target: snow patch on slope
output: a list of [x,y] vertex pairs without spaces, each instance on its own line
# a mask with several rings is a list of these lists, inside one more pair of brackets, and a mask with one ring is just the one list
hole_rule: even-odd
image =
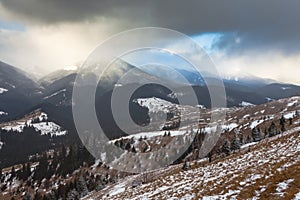
[[296,194],[294,200],[300,200],[300,192]]
[[295,114],[295,112],[291,112],[284,115],[285,120],[286,119],[293,118]]
[[3,111],[0,111],[0,116],[3,115],[7,115],[9,114]]
[[298,102],[298,100],[294,100],[296,101],[293,101],[287,104],[287,107],[290,107],[296,105]]
[[0,88],[0,94],[7,92],[8,90],[4,88]]
[[60,90],[48,96],[44,97],[44,99],[48,99],[59,94],[63,92],[66,92],[66,89],[61,89],[63,90]]
[[239,105],[243,107],[253,106],[255,105],[249,102],[243,101],[239,104]]
[[[121,139],[129,139],[133,137],[136,139],[143,138],[150,138],[155,137],[162,136],[167,132],[169,131],[153,131],[151,132],[142,132],[134,134],[117,139],[113,140],[110,141],[113,142],[114,142]],[[177,136],[186,134],[186,130],[178,130],[174,131],[170,131],[171,136]]]
[[[24,121],[19,121],[13,124],[2,127],[3,131],[4,130],[10,131],[11,130],[22,133],[24,129],[27,126],[32,126],[34,127],[36,131],[40,131],[41,133],[41,135],[46,135],[50,134],[52,136],[59,136],[66,135],[67,133],[67,131],[63,130],[60,126],[53,122],[47,122],[43,121],[48,119],[48,117],[46,113],[45,113],[41,113],[41,114],[33,119],[31,119]],[[35,123],[32,121],[36,119],[39,119],[40,122],[37,122]]]
[[114,196],[125,191],[125,184],[119,184],[121,185],[116,185],[109,194],[109,196]]
[[256,127],[265,121],[261,120],[256,120],[252,122],[250,126],[251,130],[252,129]]
[[242,191],[238,190],[229,190],[228,193],[221,195],[209,196],[205,196],[204,195],[203,200],[214,200],[225,199],[229,199],[230,196],[232,200],[233,198],[234,200],[233,195],[237,194],[236,195],[240,193]]
[[278,183],[278,186],[276,190],[278,195],[282,197],[284,196],[284,192],[287,188],[288,190],[288,185],[294,181],[293,179],[288,179],[288,180]]
[[46,135],[50,134],[51,136],[55,135],[56,136],[60,136],[68,134],[66,133],[68,132],[64,130],[63,131],[61,127],[53,122],[41,122],[39,123],[32,124],[32,125],[37,131],[41,131],[41,135]]
[[138,103],[140,106],[145,107],[149,109],[149,112],[154,113],[158,113],[156,112],[162,111],[166,113],[168,112],[170,107],[176,106],[176,104],[174,104],[168,101],[155,97],[150,97],[152,98],[140,98],[133,100],[133,102]]

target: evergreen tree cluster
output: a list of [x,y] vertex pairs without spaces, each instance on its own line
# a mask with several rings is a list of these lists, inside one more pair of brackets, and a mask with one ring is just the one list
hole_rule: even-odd
[[[15,179],[24,181],[25,188],[40,188],[49,189],[51,185],[50,181],[52,177],[61,177],[63,181],[76,170],[82,166],[86,166],[88,167],[95,163],[94,159],[86,149],[86,148],[81,145],[72,145],[68,147],[63,147],[58,151],[56,151],[51,155],[44,153],[34,160],[39,163],[37,166],[33,166],[33,163],[24,163],[20,169],[16,171],[13,166],[9,173],[1,173],[1,191],[3,192],[7,188],[7,184]],[[104,178],[95,177],[90,174],[86,174],[83,176],[77,177],[76,176],[72,182],[65,185],[64,184],[60,184],[57,190],[52,191],[46,195],[36,191],[34,195],[28,194],[28,199],[58,199],[60,198],[67,199],[72,197],[72,193],[76,193],[73,199],[79,199],[87,194],[87,192],[99,188],[99,185],[103,186],[109,182]],[[17,193],[27,192],[23,189],[18,189]]]
[[27,162],[30,155],[34,155],[38,152],[42,152],[49,149],[62,140],[64,136],[57,137],[55,136],[51,137],[50,135],[41,135],[40,131],[35,130],[35,128],[31,126],[25,126],[22,132],[11,130],[8,131],[0,129],[1,139],[4,144],[0,151],[0,156],[1,164],[2,168],[10,166],[15,164]]

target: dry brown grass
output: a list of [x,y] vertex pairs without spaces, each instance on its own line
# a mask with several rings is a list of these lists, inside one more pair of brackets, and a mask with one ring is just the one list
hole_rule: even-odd
[[[256,193],[260,190],[259,199],[292,199],[300,190],[300,166],[299,153],[288,156],[285,158],[273,163],[258,163],[257,160],[248,160],[250,167],[246,167],[245,170],[231,174],[229,173],[222,178],[206,182],[200,181],[196,184],[192,182],[195,178],[203,176],[203,173],[200,173],[203,168],[208,169],[209,166],[226,168],[224,163],[229,162],[235,162],[239,159],[254,152],[259,152],[264,156],[269,156],[264,154],[271,150],[275,146],[281,143],[288,144],[289,139],[292,137],[298,141],[299,133],[291,133],[293,134],[284,135],[273,140],[264,141],[253,147],[252,148],[250,153],[246,152],[239,152],[217,161],[204,165],[201,163],[196,163],[192,166],[190,174],[183,172],[179,166],[172,171],[161,173],[160,177],[156,178],[153,182],[143,186],[142,188],[130,188],[124,193],[119,194],[115,197],[111,198],[122,199],[130,198],[134,197],[155,191],[165,186],[172,186],[169,182],[171,176],[175,179],[177,183],[181,181],[187,180],[186,184],[176,186],[178,189],[175,196],[180,198],[188,194],[194,194],[198,200],[199,199],[204,196],[210,196],[228,193],[231,190],[239,190],[238,194],[236,194],[236,199],[247,199],[252,198],[258,194]],[[283,197],[279,196],[276,191],[278,184],[289,179],[293,179],[294,181],[288,185]],[[158,193],[150,197],[150,199],[166,199],[174,194],[171,193],[177,189],[173,187],[172,190],[170,189]],[[247,185],[241,187],[240,183],[255,173],[262,175],[254,181],[250,181]],[[278,171],[283,165],[291,161],[296,162],[282,171]],[[189,182],[193,184],[193,187],[188,191],[183,188],[179,188],[182,186],[186,187],[190,186]],[[287,146],[283,146],[284,150],[290,148]],[[265,187],[265,191],[261,190]]]

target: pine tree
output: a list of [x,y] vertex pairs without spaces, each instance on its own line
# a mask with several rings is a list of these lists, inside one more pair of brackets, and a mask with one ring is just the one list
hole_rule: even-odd
[[25,180],[27,179],[26,174],[26,166],[24,162],[22,165],[22,171],[20,177],[20,179]]
[[32,200],[30,193],[27,191],[25,195],[25,200]]
[[291,118],[289,118],[289,125],[292,125],[293,123],[293,119]]
[[30,163],[27,163],[26,168],[26,179],[28,179],[28,178],[31,174],[31,170]]
[[64,159],[66,156],[66,148],[63,144],[62,148],[61,157]]
[[263,138],[260,128],[255,127],[255,128],[252,129],[252,137],[255,143],[256,142],[257,142],[263,139]]
[[40,158],[38,167],[37,168],[34,176],[36,180],[37,180],[41,181],[46,175],[47,177],[48,169],[48,164],[47,155],[45,152],[41,158]]
[[80,199],[79,194],[74,188],[73,190],[72,190],[68,192],[66,200],[79,200]]
[[126,150],[130,150],[131,146],[132,145],[128,142],[127,141],[125,148]]
[[137,153],[137,152],[134,146],[133,146],[131,150],[132,153]]
[[16,175],[16,174],[15,170],[14,165],[11,170],[11,179],[13,179]]
[[222,148],[223,152],[227,154],[225,155],[230,155],[231,151],[230,142],[227,140],[226,140]]
[[232,146],[231,144],[232,148],[232,150],[236,150],[240,149],[241,145],[240,139],[238,138],[236,134],[235,135],[235,136],[232,142]]
[[105,188],[104,182],[103,184],[102,182],[96,187],[96,191],[100,191]]
[[36,192],[34,196],[34,200],[41,200],[42,199],[40,194],[37,192]]
[[50,200],[56,200],[57,199],[55,195],[55,193],[52,189],[49,193],[48,198]]
[[251,135],[248,135],[247,139],[247,143],[252,143],[253,141],[253,139]]
[[286,123],[286,121],[283,115],[282,116],[280,120],[281,130],[282,132],[286,131],[285,125]]
[[241,145],[243,145],[247,143],[247,139],[245,135],[243,135],[240,137],[240,141]]
[[298,117],[299,115],[299,111],[297,109],[295,112],[295,115],[293,116]]
[[274,122],[273,121],[268,129],[268,133],[269,137],[272,137],[276,135],[277,134],[277,130],[276,126]]
[[209,163],[213,162],[212,161],[212,156],[213,156],[212,152],[210,152],[208,153]]
[[84,176],[80,176],[80,177],[77,183],[76,189],[78,192],[80,197],[86,196],[88,194],[88,190],[86,182],[84,178],[82,177]]

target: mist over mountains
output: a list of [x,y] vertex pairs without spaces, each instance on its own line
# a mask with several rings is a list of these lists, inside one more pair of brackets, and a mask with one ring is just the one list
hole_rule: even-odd
[[[73,85],[77,74],[77,70],[61,70],[52,73],[42,78],[36,82],[28,77],[26,73],[8,64],[0,62],[0,86],[5,92],[0,93],[0,110],[6,113],[0,116],[0,120],[12,119],[29,111],[40,106],[49,105],[59,108],[64,107],[71,107]],[[134,73],[136,83],[141,83],[146,80],[153,82],[163,82],[171,84],[178,88],[178,92],[187,91],[183,88],[192,86],[198,98],[199,104],[210,107],[209,93],[205,81],[198,72],[181,69],[176,73],[166,74],[168,73],[165,69],[152,68],[149,70],[143,70],[123,61],[119,61],[118,66],[118,71],[108,71],[98,84],[97,95],[99,98],[111,93],[121,76],[129,70],[135,69]],[[273,99],[280,99],[300,94],[300,87],[296,85],[275,82],[275,81],[250,76],[248,77],[228,77],[223,79],[224,84],[227,96],[227,105],[230,107],[237,106],[241,106],[243,101],[253,104],[261,104],[269,101]],[[140,90],[139,94],[142,98],[157,96],[159,93],[159,97],[166,100],[176,102],[176,99],[170,98],[170,93],[177,91],[168,91],[157,85],[148,86],[146,91]],[[178,74],[186,79],[189,84],[179,81]],[[119,85],[118,89],[126,89],[126,79],[124,85]],[[206,78],[211,76],[205,74]],[[190,95],[183,92],[183,95]]]
[[[163,69],[161,73],[158,69],[150,71],[143,70],[121,60],[115,63],[118,70],[105,71],[104,78],[98,83],[96,95],[96,110],[99,121],[103,127],[109,138],[114,138],[122,135],[126,135],[118,126],[115,122],[112,114],[111,103],[112,92],[114,88],[118,90],[126,92],[130,86],[139,85],[147,80],[149,82],[171,84],[176,91],[172,91],[163,85],[155,84],[149,84],[141,87],[135,92],[134,92],[128,105],[132,119],[138,124],[148,124],[149,120],[148,109],[141,106],[134,101],[134,99],[156,97],[173,103],[178,104],[178,100],[175,95],[192,96],[187,88],[191,87],[195,93],[198,100],[198,104],[208,108],[212,107],[208,88],[204,80],[198,72],[193,71],[181,70],[177,73],[168,75]],[[0,95],[0,121],[7,121],[19,118],[37,109],[41,109],[50,115],[48,116],[72,132],[76,133],[72,112],[72,97],[73,87],[77,74],[77,70],[62,70],[49,74],[36,82],[29,78],[27,74],[16,68],[5,63],[0,62],[0,87],[3,91]],[[272,83],[268,80],[255,77],[245,77],[241,78],[228,78],[223,80],[227,97],[226,101],[228,107],[236,107],[262,104],[274,100],[289,97],[300,94],[300,87],[292,84]],[[134,81],[124,79],[121,84],[117,81],[129,70],[133,70]],[[189,83],[183,82],[176,76],[178,73],[186,79]],[[97,78],[91,74],[87,81],[93,82]],[[82,89],[87,91],[92,88],[88,85],[82,87]],[[206,77],[215,78],[206,74]],[[132,130],[132,132],[137,132],[140,130]]]

